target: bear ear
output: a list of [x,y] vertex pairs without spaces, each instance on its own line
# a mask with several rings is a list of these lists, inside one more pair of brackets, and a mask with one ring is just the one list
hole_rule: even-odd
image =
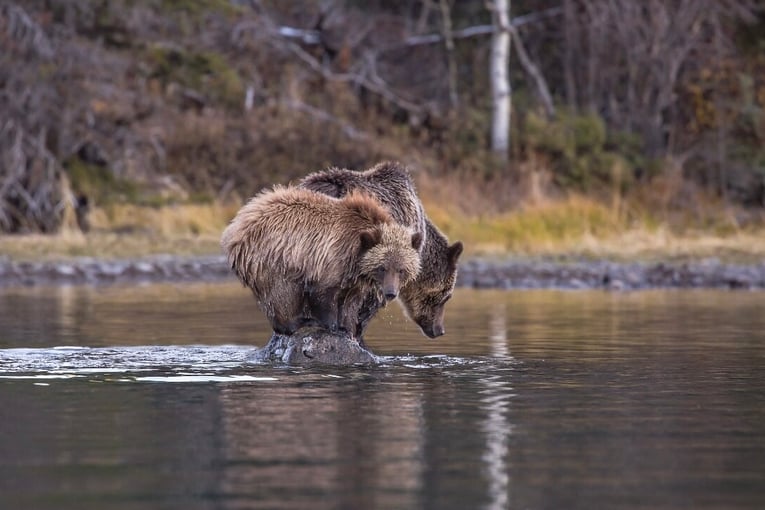
[[372,248],[377,245],[381,241],[382,235],[381,231],[377,229],[370,230],[361,232],[360,237],[361,247],[361,251],[366,251]]
[[449,263],[450,267],[456,267],[457,261],[463,250],[463,244],[457,240],[452,246],[448,247],[447,252],[447,256]]
[[422,245],[423,237],[421,233],[417,232],[412,235],[411,241],[412,243],[412,248],[416,250],[419,250]]

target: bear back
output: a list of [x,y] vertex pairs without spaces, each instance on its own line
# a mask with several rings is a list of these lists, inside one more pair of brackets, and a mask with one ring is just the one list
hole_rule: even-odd
[[358,256],[362,250],[364,239],[371,239],[371,244],[378,242],[381,236],[380,225],[393,222],[389,213],[371,196],[359,191],[351,193],[339,199],[301,188],[277,186],[257,195],[241,208],[222,235],[221,245],[232,268],[244,285],[253,288],[258,278],[266,274],[277,274],[310,280],[341,281],[353,277]]
[[335,197],[340,197],[358,190],[372,195],[390,214],[394,221],[400,224],[411,228],[422,236],[424,245],[426,241],[427,231],[423,207],[416,193],[415,185],[406,167],[396,162],[387,161],[378,164],[370,169],[360,172],[345,169],[333,168],[323,171],[314,173],[302,179],[298,186]]

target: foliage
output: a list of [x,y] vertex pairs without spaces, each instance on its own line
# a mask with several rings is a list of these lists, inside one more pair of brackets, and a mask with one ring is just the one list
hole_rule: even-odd
[[138,201],[140,194],[137,183],[124,179],[118,179],[108,168],[85,162],[75,156],[64,163],[74,193],[85,195],[99,204],[105,204],[122,201]]
[[532,111],[527,114],[524,120],[521,136],[525,151],[537,151],[547,154],[550,158],[557,183],[564,188],[573,188],[585,191],[600,187],[617,185],[625,190],[634,179],[637,167],[635,164],[641,160],[634,144],[634,139],[624,134],[615,133],[610,144],[605,124],[601,118],[593,114],[578,115],[560,111],[555,119],[548,120]]
[[209,97],[214,102],[218,102],[230,108],[241,106],[244,95],[244,86],[236,70],[229,66],[222,54],[210,51],[188,52],[178,48],[155,45],[148,48],[147,53],[147,60],[152,69],[149,77],[158,79],[165,86],[175,83]]

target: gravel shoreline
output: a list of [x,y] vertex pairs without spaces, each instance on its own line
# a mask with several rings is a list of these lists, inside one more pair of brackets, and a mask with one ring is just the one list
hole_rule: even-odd
[[[680,263],[621,263],[606,261],[555,262],[542,260],[518,259],[494,260],[476,258],[467,260],[460,265],[457,283],[459,287],[511,289],[536,289],[540,288],[632,290],[656,288],[705,288],[765,290],[765,260],[758,264],[741,265],[724,263],[714,260]],[[0,259],[0,286],[137,284],[155,282],[209,282],[235,280],[222,256],[190,257],[157,256],[128,260],[105,260],[89,258],[80,258],[54,262],[18,262]]]

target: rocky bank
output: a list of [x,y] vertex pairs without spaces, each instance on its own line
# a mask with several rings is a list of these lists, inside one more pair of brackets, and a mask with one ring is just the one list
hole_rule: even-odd
[[[551,288],[580,289],[635,290],[653,288],[704,288],[765,290],[765,260],[757,264],[731,264],[712,259],[695,262],[672,263],[668,262],[640,262],[622,263],[606,261],[570,261],[566,262],[532,259],[485,259],[475,258],[464,261],[460,266],[457,285],[461,287],[515,289]],[[234,280],[223,256],[191,257],[155,256],[129,260],[104,260],[89,258],[76,258],[52,262],[21,262],[0,258],[0,286],[107,284],[130,284],[152,282],[208,282]]]

